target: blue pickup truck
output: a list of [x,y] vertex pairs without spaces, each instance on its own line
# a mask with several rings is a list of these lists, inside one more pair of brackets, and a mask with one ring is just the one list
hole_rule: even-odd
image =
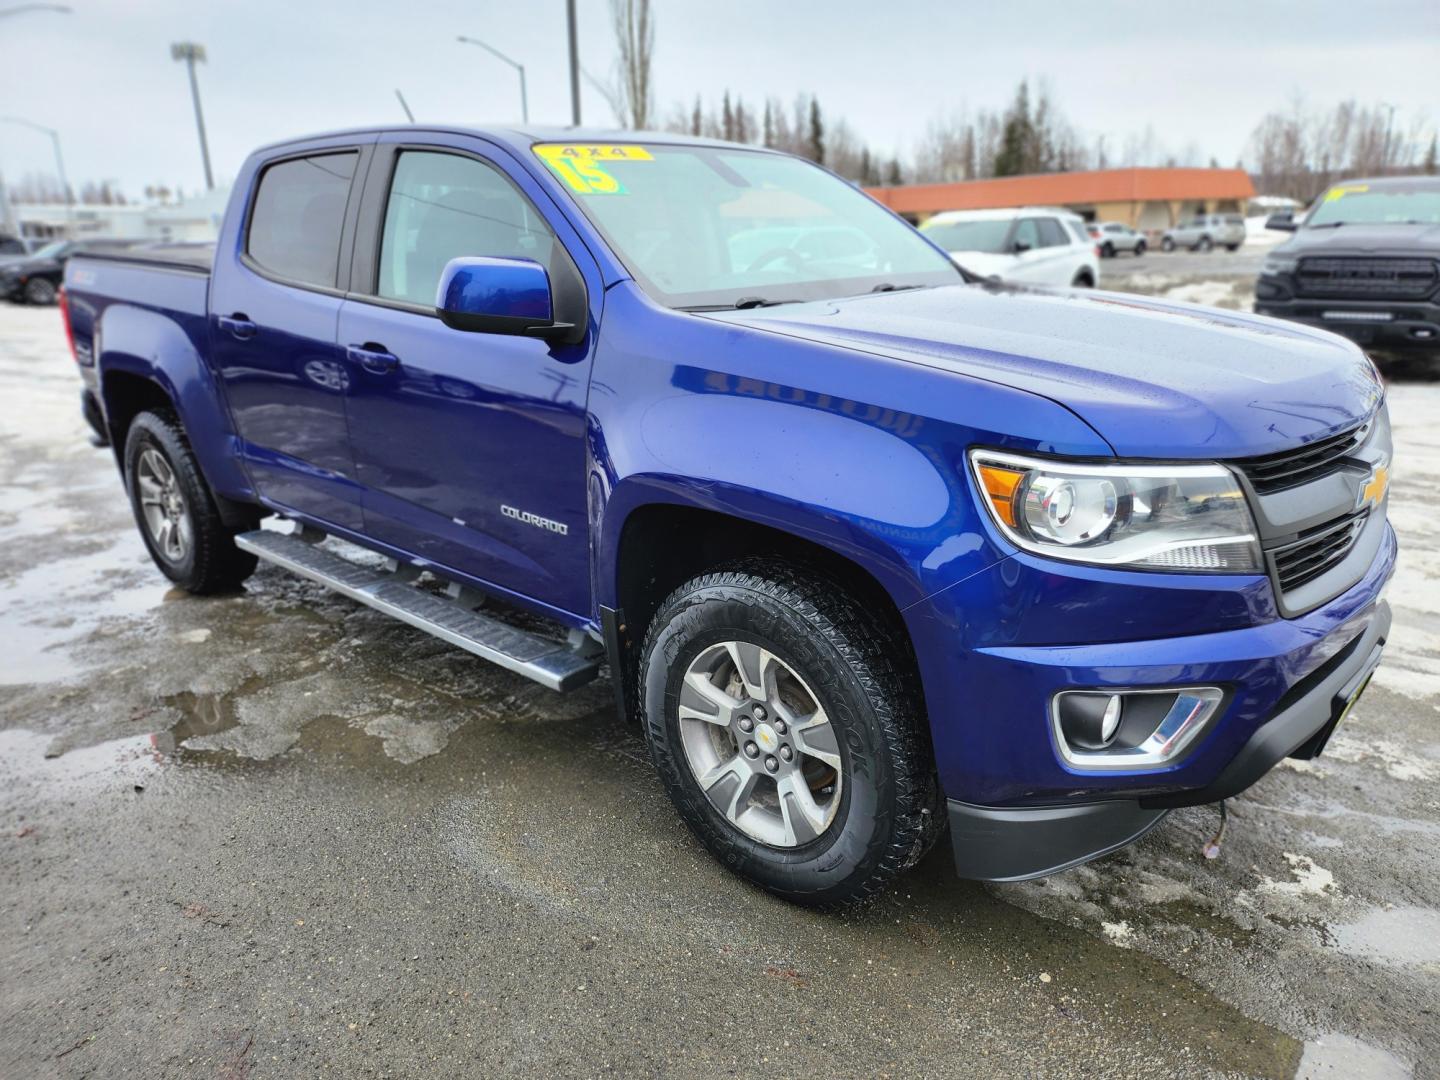
[[976,280],[904,222],[820,166],[772,151],[685,136],[417,127],[355,130],[267,146],[243,165],[214,254],[186,249],[72,259],[63,307],[77,364],[100,409],[144,540],[163,574],[195,594],[233,590],[265,559],[563,693],[607,671],[621,712],[641,724],[660,778],[688,826],[727,867],[783,897],[826,908],[858,900],[912,866],[947,829],[960,876],[1008,881],[1058,872],[1134,841],[1172,810],[1238,794],[1287,756],[1316,756],[1376,668],[1391,619],[1382,595],[1397,549],[1386,515],[1391,439],[1381,379],[1357,346],[1317,329],[1165,301]]

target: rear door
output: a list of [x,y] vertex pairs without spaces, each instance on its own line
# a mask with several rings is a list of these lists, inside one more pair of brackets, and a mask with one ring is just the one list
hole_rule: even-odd
[[504,151],[480,139],[450,136],[444,145],[424,143],[410,132],[378,144],[363,198],[350,295],[340,311],[338,344],[387,361],[352,367],[350,414],[354,452],[364,495],[366,534],[375,540],[541,607],[586,616],[590,610],[586,480],[586,404],[594,334],[575,346],[520,336],[459,331],[445,326],[434,313],[438,280],[448,260],[464,256],[529,258],[548,266],[552,278],[578,270],[586,282],[593,322],[602,292],[598,266],[548,196]]
[[267,503],[352,531],[362,527],[362,513],[344,406],[352,378],[335,343],[336,324],[348,275],[348,261],[341,258],[368,147],[342,144],[281,157],[264,163],[253,178],[243,227],[234,246],[223,246],[211,284],[210,333],[212,361],[221,380],[240,441],[238,450],[260,495]]

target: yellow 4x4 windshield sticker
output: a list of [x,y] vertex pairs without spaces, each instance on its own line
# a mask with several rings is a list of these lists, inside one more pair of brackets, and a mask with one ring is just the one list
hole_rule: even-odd
[[606,170],[605,163],[616,161],[653,161],[653,156],[639,145],[579,144],[541,144],[534,147],[535,152],[574,192],[582,194],[625,194],[627,189]]

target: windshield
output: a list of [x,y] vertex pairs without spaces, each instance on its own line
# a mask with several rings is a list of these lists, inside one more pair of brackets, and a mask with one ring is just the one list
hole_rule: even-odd
[[55,258],[63,254],[67,245],[67,241],[54,241],[42,247],[35,251],[32,257],[39,259],[46,259]]
[[833,298],[890,287],[954,284],[963,280],[958,269],[910,228],[853,187],[807,161],[768,152],[690,146],[541,144],[533,148],[538,157],[557,175],[643,287],[658,300],[672,307],[732,307],[739,303],[766,303]]
[[930,224],[922,228],[922,232],[935,243],[950,252],[966,252],[999,253],[1005,251],[1005,241],[1013,221],[1008,218]]
[[1339,185],[1327,191],[1305,222],[1307,227],[1331,224],[1440,224],[1440,185],[1428,185],[1372,187],[1364,184]]

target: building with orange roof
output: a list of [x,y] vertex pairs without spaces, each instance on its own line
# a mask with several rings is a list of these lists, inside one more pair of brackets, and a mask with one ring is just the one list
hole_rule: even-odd
[[1140,231],[1163,230],[1198,213],[1241,212],[1256,193],[1249,175],[1243,169],[1130,167],[1126,168],[1030,175],[968,181],[866,188],[873,197],[916,224],[941,211],[1037,206],[1059,206],[1075,211],[1087,220],[1122,222]]

